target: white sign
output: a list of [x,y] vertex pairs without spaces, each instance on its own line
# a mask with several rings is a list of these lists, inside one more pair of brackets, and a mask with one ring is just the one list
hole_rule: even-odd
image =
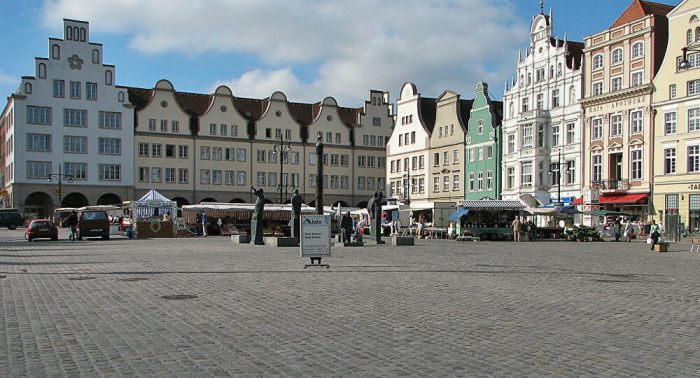
[[162,207],[163,205],[163,201],[161,200],[147,200],[146,202],[148,207]]
[[330,215],[302,215],[300,223],[300,253],[302,258],[309,257],[331,257],[331,226]]
[[585,204],[598,204],[600,199],[600,190],[598,189],[592,189],[584,191],[583,202]]

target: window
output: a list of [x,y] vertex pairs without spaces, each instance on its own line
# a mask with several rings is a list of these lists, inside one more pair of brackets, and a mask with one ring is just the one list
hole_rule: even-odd
[[149,131],[156,131],[156,120],[154,119],[149,119]]
[[212,135],[217,135],[217,124],[213,123],[211,123],[210,126],[209,134]]
[[333,141],[333,133],[329,132],[327,132],[326,135],[326,142],[328,143],[332,143]]
[[178,148],[178,157],[181,159],[188,159],[189,157],[189,146],[185,145],[179,145]]
[[602,179],[602,154],[598,153],[592,155],[591,159],[592,163],[591,162],[592,170],[592,181],[596,182],[600,182]]
[[[453,149],[453,164],[459,164],[460,162],[459,155],[460,157],[459,150],[455,149],[454,151]],[[415,165],[416,165],[414,161],[414,169],[416,169]],[[414,158],[415,160],[415,157]]]
[[231,136],[237,136],[238,132],[237,134],[238,126],[236,125],[231,125]]
[[53,44],[52,47],[52,59],[60,59],[60,46],[56,44]]
[[50,152],[51,150],[51,135],[39,134],[27,134],[27,151],[31,151]]
[[223,152],[222,147],[213,147],[212,150],[212,160],[217,161],[221,161],[222,159]]
[[530,125],[526,125],[522,126],[522,135],[521,144],[522,148],[532,148],[533,146],[533,124],[528,124]]
[[576,179],[576,161],[574,160],[570,160],[566,162],[568,166],[568,172],[566,172],[565,176],[566,180],[566,184],[574,184]]
[[99,181],[121,181],[121,165],[115,164],[99,164],[98,167]]
[[149,168],[147,167],[139,167],[139,182],[149,182],[150,178]]
[[107,70],[105,73],[105,84],[108,85],[112,86],[113,76],[112,71]]
[[538,68],[536,71],[536,82],[538,82],[546,79],[545,72],[545,68]]
[[232,170],[227,170],[224,172],[225,180],[225,184],[228,185],[234,185],[235,183],[235,172]]
[[536,105],[538,110],[542,110],[544,108],[543,99],[543,95],[542,93],[538,93],[537,96],[537,101]]
[[265,150],[257,150],[257,160],[255,160],[259,163],[263,163],[266,161],[266,157],[267,153]]
[[64,136],[64,153],[74,153],[83,154],[87,153],[87,137],[73,136]]
[[121,113],[115,112],[99,112],[99,127],[109,129],[121,129]]
[[61,98],[65,97],[65,87],[64,89],[65,84],[63,80],[54,80],[53,85],[53,95],[54,97]]
[[693,109],[688,109],[688,131],[696,131],[700,130],[700,108],[691,108]]
[[515,151],[515,134],[508,134],[507,138],[508,140],[508,153],[514,153]]
[[415,144],[416,139],[416,135],[415,131],[412,131],[411,134],[411,144]]
[[292,130],[290,129],[285,129],[285,140],[291,140],[292,136]]
[[468,149],[469,161],[471,162],[475,161],[475,148],[470,148]]
[[687,169],[689,173],[700,172],[700,146],[697,145],[687,146],[688,165]]
[[694,80],[688,81],[688,96],[693,95],[700,94],[700,79],[696,79]]
[[[340,155],[340,165],[343,166],[347,167],[349,164],[349,155],[343,154],[344,155]],[[297,161],[298,163],[298,159],[297,157]],[[297,155],[298,157],[298,154]]]
[[246,172],[244,171],[240,171],[238,172],[237,173],[237,185],[241,186],[246,185]]
[[675,99],[677,95],[677,91],[676,84],[673,84],[669,86],[669,99]]
[[622,134],[622,115],[620,114],[615,114],[610,117],[611,122],[610,129],[610,136],[612,137],[621,136]]
[[639,86],[643,84],[643,71],[640,71],[632,73],[631,78],[631,87]]
[[642,180],[643,168],[643,152],[641,147],[632,147],[630,152],[631,158],[631,173],[630,178],[633,180]]
[[433,192],[438,193],[436,192],[440,192],[440,178],[439,176],[435,176],[433,179]]
[[237,151],[237,161],[241,162],[245,162],[246,160],[246,150],[242,148],[238,148]]
[[484,176],[483,172],[478,172],[477,175],[477,190],[479,191],[483,191],[484,189]]
[[644,44],[642,41],[638,41],[633,44],[631,48],[631,59],[635,59],[640,58],[644,56]]
[[434,165],[435,167],[440,166],[440,154],[436,152],[435,154],[434,152]]
[[664,151],[664,174],[672,174],[676,173],[676,148],[665,148]]
[[642,110],[636,110],[630,112],[630,130],[631,134],[638,134],[643,132],[643,116],[642,118],[643,113]]
[[424,165],[425,160],[425,156],[421,155],[420,157],[419,155],[419,169],[424,169],[425,163]]
[[513,167],[508,167],[507,170],[507,188],[512,190],[515,186],[515,168]]
[[483,147],[479,147],[477,150],[477,156],[479,161],[480,161],[484,160],[484,151]]
[[596,118],[592,120],[592,131],[591,136],[592,140],[598,140],[603,138],[603,119],[601,118]]
[[493,172],[491,171],[486,171],[486,190],[492,190],[493,188]]
[[257,186],[266,186],[266,173],[264,172],[257,172],[256,177],[256,182]]
[[537,147],[546,147],[545,129],[545,125],[542,123],[538,123],[537,126],[538,131],[537,138]]
[[160,131],[162,132],[166,132],[168,131],[167,120],[160,120]]
[[[337,189],[339,185],[339,176],[337,175],[331,175],[330,178],[330,187],[333,189]],[[369,177],[367,179],[367,189],[373,189],[373,178]],[[371,188],[370,185],[370,178],[371,180]]]
[[179,121],[175,120],[174,120],[172,121],[171,122],[171,131],[175,133],[179,132]]
[[533,165],[532,161],[524,161],[526,162],[521,162],[521,185],[525,187],[528,186],[532,186],[533,184]]
[[480,118],[477,122],[477,131],[478,135],[483,135],[484,131],[484,121],[481,119]]
[[212,170],[212,179],[211,181],[213,185],[221,185],[222,183],[222,171],[220,170]]
[[553,90],[552,91],[552,102],[551,107],[554,108],[559,107],[560,105],[560,100],[559,89],[555,89]]
[[449,165],[449,158],[450,156],[449,151],[444,151],[443,154],[443,165]]
[[267,174],[267,186],[272,187],[276,187],[277,185],[277,174],[273,172],[271,172]]
[[27,161],[27,178],[32,179],[44,179],[48,178],[51,171],[51,162],[31,161]]
[[[366,157],[361,155],[359,155],[358,158],[358,167],[365,167],[366,165]],[[325,158],[326,155],[324,155],[324,165],[326,165]]]
[[179,168],[178,171],[178,183],[183,184],[187,184],[189,181],[189,170],[185,168]]
[[621,48],[617,48],[612,51],[611,58],[611,64],[614,65],[619,64],[623,62],[623,49]]
[[42,63],[38,65],[38,74],[39,78],[44,79],[46,78],[46,64]]
[[111,138],[99,138],[98,140],[99,150],[99,154],[106,155],[121,155],[121,139]]
[[337,154],[331,154],[330,157],[331,158],[330,165],[333,166],[338,166],[339,164],[339,155]]
[[92,62],[95,64],[99,64],[100,62],[100,54],[99,50],[95,49],[92,52]]
[[409,133],[406,133],[405,136],[405,140],[404,144],[407,145],[409,144],[409,137],[410,137]]
[[552,134],[552,147],[555,147],[560,145],[560,125],[558,124],[554,124],[551,126]]
[[592,94],[594,96],[601,95],[603,92],[603,83],[601,82],[596,82],[592,84],[592,89],[593,87]]
[[[360,189],[365,189],[365,181],[366,181],[365,177],[359,176],[357,182],[357,188]],[[323,183],[324,187],[327,187],[326,177],[324,174],[324,181]]]
[[595,70],[603,68],[604,64],[604,56],[601,52],[601,54],[596,54],[593,58],[593,70]]
[[175,183],[176,179],[176,172],[175,168],[166,168],[165,171],[165,182],[168,183]]
[[491,159],[493,156],[493,146],[489,145],[485,147],[486,155],[486,159]]
[[[380,168],[385,169],[386,167],[386,157],[380,156],[381,157],[377,157],[377,167]],[[342,156],[344,155],[341,155],[341,163],[342,161]]]
[[64,126],[75,127],[86,127],[87,111],[83,110],[68,109],[64,109],[64,123],[63,121]]
[[175,156],[175,145],[166,144],[165,149],[165,157],[168,158],[174,158]]
[[144,157],[148,157],[150,152],[150,147],[149,143],[139,143],[138,146],[138,152],[139,156]]
[[81,95],[81,83],[72,81],[70,83],[70,98],[73,99],[80,99]]
[[521,100],[522,102],[522,112],[527,112],[529,109],[529,99],[530,98],[526,97]]
[[447,192],[450,191],[450,176],[447,175],[443,177],[443,191]]
[[381,118],[377,117],[373,117],[373,126],[381,126]]
[[616,77],[611,79],[611,91],[617,91],[622,89],[622,77]]
[[676,134],[677,132],[677,116],[676,112],[672,112],[668,113],[665,113],[664,116],[665,134],[667,135],[672,134]]
[[200,159],[203,160],[209,160],[210,158],[210,147],[205,146],[201,146],[203,147],[200,147]]
[[[340,133],[336,133],[335,136],[335,143],[340,144],[342,141],[342,134]],[[372,137],[373,141],[375,137],[373,135]],[[375,143],[371,144],[374,145],[374,144]]]
[[51,108],[47,107],[28,106],[28,117],[27,119],[28,123],[39,124],[47,124],[45,125],[51,124]]
[[156,157],[160,158],[162,155],[162,145],[160,144],[152,144],[152,157]]
[[161,168],[157,167],[153,167],[151,170],[152,173],[151,178],[152,182],[156,183],[160,183],[162,181]]
[[[341,175],[343,176],[340,176],[340,188],[343,189],[347,189],[349,186],[349,176],[345,175]],[[378,185],[380,184],[379,182]]]
[[97,84],[95,83],[86,83],[86,99],[89,100],[96,100],[97,98]]
[[235,148],[226,148],[225,153],[226,151],[225,160],[230,161],[235,161]]

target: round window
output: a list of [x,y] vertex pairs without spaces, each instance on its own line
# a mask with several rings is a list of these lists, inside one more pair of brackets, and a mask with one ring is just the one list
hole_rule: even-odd
[[160,107],[166,108],[168,106],[168,102],[164,100],[162,101],[161,101],[160,105],[162,106]]
[[281,116],[282,112],[279,110],[278,109],[275,113],[276,116],[279,117]]
[[221,105],[220,109],[222,113],[228,112],[227,111],[227,106],[225,105]]
[[328,115],[327,117],[327,121],[332,121],[333,119],[332,115]]

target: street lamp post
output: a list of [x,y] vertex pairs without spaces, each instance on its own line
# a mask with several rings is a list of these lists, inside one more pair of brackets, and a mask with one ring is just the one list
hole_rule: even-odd
[[404,182],[404,201],[406,205],[410,205],[410,201],[411,180],[410,169],[408,169],[404,175],[403,174],[402,178]]
[[279,160],[280,166],[280,175],[279,180],[278,189],[280,193],[280,204],[285,203],[287,199],[289,186],[284,181],[284,170],[283,172],[284,157],[285,153],[287,154],[292,151],[291,147],[290,142],[284,142],[282,133],[280,136],[279,143],[280,144],[273,146],[273,153],[277,155]]
[[58,174],[51,173],[47,175],[47,182],[52,182],[52,179],[55,178],[57,179],[58,186],[58,190],[59,202],[58,200],[59,207],[63,207],[62,200],[62,184],[63,180],[67,180],[67,182],[72,183],[73,181],[73,175],[69,174],[62,173],[62,167],[60,163],[58,166]]
[[696,42],[695,43],[691,43],[681,48],[682,52],[682,58],[680,62],[679,61],[678,69],[681,70],[685,70],[691,67],[691,65],[688,60],[687,57],[687,53],[690,52],[700,52],[700,43]]
[[558,161],[554,163],[550,163],[550,170],[547,175],[553,175],[555,171],[557,174],[556,181],[558,192],[557,203],[560,207],[562,204],[561,192],[562,178],[562,170],[565,174],[569,169],[569,163],[562,164],[561,159],[561,149],[559,149],[558,156]]

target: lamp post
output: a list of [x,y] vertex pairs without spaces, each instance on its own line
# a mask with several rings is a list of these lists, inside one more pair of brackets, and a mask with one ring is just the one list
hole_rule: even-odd
[[284,175],[283,166],[284,162],[284,158],[285,154],[291,151],[291,147],[290,142],[284,142],[283,138],[283,134],[280,133],[280,137],[278,145],[273,146],[273,153],[277,155],[279,160],[280,166],[280,175],[279,179],[278,190],[280,193],[280,205],[287,201],[288,189],[289,185],[283,181]]
[[73,181],[73,175],[69,174],[62,173],[62,167],[60,163],[58,166],[58,173],[56,174],[51,173],[47,175],[47,182],[52,182],[52,179],[55,178],[57,179],[58,187],[58,191],[57,193],[59,197],[59,207],[63,207],[62,202],[62,183],[64,179],[71,184]]
[[682,58],[678,66],[679,71],[680,70],[685,70],[691,67],[690,63],[687,59],[687,54],[689,51],[692,52],[700,52],[700,43],[696,42],[695,43],[691,43],[681,48],[682,52]]
[[406,169],[406,174],[402,175],[402,180],[404,183],[404,199],[405,205],[410,205],[410,201],[411,180],[410,169]]
[[556,204],[560,206],[562,205],[561,192],[561,188],[562,170],[565,174],[569,169],[569,163],[562,164],[561,159],[561,149],[559,149],[558,156],[558,161],[554,163],[550,163],[550,170],[547,175],[553,175],[555,171],[557,174],[556,181],[558,192],[557,202]]

